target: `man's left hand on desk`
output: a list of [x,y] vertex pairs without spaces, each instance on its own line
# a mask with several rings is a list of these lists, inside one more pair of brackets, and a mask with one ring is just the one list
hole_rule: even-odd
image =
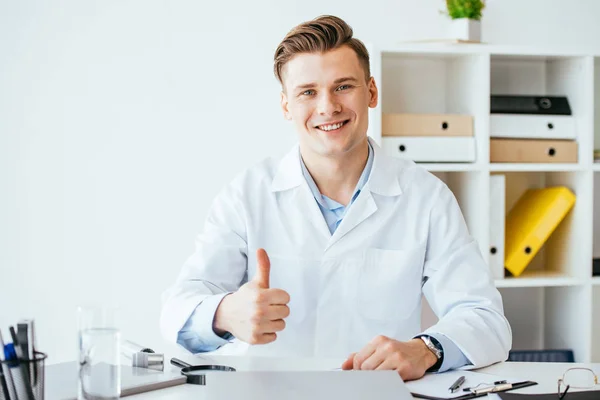
[[405,381],[418,379],[422,377],[428,369],[437,362],[437,358],[420,339],[414,339],[407,342],[403,342],[392,339],[385,336],[378,336],[357,353],[352,353],[342,365],[342,370],[396,370]]

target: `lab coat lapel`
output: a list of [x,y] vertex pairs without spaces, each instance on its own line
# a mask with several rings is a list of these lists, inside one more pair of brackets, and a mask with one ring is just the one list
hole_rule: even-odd
[[[272,191],[278,192],[282,192],[283,214],[284,223],[289,225],[291,229],[288,231],[299,233],[303,235],[310,234],[306,229],[305,222],[307,218],[315,229],[325,244],[330,239],[331,235],[327,224],[302,172],[300,158],[299,147],[296,145],[282,160],[280,164],[271,186]],[[287,214],[288,206],[293,215]]]
[[331,234],[327,225],[327,223],[323,215],[311,190],[305,181],[300,187],[296,188],[292,201],[297,212],[297,218],[302,219],[307,218],[312,224],[319,234],[323,236],[327,241],[331,238]]
[[377,206],[370,191],[364,188],[348,210],[342,221],[332,236],[328,245],[327,248],[329,248],[339,241],[343,237],[377,211]]
[[328,249],[339,241],[356,227],[375,213],[378,208],[374,198],[373,193],[385,196],[396,196],[402,194],[402,190],[398,178],[397,171],[397,167],[389,156],[385,155],[381,149],[373,139],[369,138],[374,151],[374,157],[372,169],[367,182],[356,199],[350,206],[342,221],[333,235],[326,249]]

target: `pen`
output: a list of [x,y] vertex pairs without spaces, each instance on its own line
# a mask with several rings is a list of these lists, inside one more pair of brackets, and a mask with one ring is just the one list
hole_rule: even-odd
[[10,326],[9,329],[13,342],[14,347],[17,357],[17,362],[19,365],[22,376],[22,385],[24,389],[26,399],[35,400],[29,377],[28,365],[28,361],[25,355],[22,354],[22,350],[15,331],[13,326]]
[[31,355],[30,351],[29,342],[28,331],[29,331],[27,323],[19,322],[17,325],[17,329],[16,331],[19,344],[23,358],[27,359],[31,359]]
[[[37,346],[34,326],[34,322],[33,318],[30,322],[30,329],[29,331],[30,335],[30,339],[31,349],[32,359],[36,359]],[[33,373],[34,385],[37,385],[38,381],[38,373],[37,366],[38,365],[34,364]]]
[[3,395],[5,399],[11,399],[10,393],[8,387],[6,380],[4,376],[3,370],[4,369],[0,368],[0,380],[1,392]]
[[[33,319],[23,319],[17,325],[17,334],[22,350],[24,356],[30,360],[35,360],[35,349],[36,345],[35,342],[34,323]],[[29,368],[30,377],[32,386],[37,385],[37,369],[35,363],[30,363]]]
[[2,387],[2,393],[5,399],[11,400],[12,396],[11,395],[10,387],[12,386],[12,377],[8,376],[9,372],[8,365],[4,366],[4,344],[1,331],[0,333],[0,350],[1,348],[0,357],[0,384]]
[[456,392],[465,381],[465,376],[461,376],[448,388],[449,392],[452,393]]
[[[27,323],[23,322],[19,322],[17,325],[17,331],[16,329],[17,336],[21,350],[22,357],[25,359],[31,360],[31,355],[29,339],[29,328]],[[31,376],[31,363],[27,362],[26,366],[28,373],[27,379],[29,379],[29,384],[32,385]]]
[[10,395],[9,399],[18,400],[17,393],[12,374],[11,369],[10,361],[12,356],[8,356],[10,350],[7,344],[5,347],[1,332],[0,331],[0,346],[1,354],[5,354],[3,356],[0,355],[0,359],[4,359],[5,362],[2,365],[4,375]]
[[473,393],[476,395],[487,393],[493,393],[502,391],[510,389],[514,386],[508,382],[507,384],[503,384],[486,388],[478,390],[474,390]]
[[[501,381],[496,381],[492,384],[495,385],[506,384],[507,382],[507,380],[499,380]],[[471,392],[473,389],[469,387],[467,387],[462,389],[464,390],[462,391],[467,392]]]

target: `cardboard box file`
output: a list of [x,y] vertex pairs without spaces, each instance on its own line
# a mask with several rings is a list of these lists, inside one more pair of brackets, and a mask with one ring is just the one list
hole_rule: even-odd
[[418,162],[475,162],[476,158],[476,153],[475,138],[471,137],[382,137],[382,147],[386,153],[392,156],[408,159]]
[[522,139],[493,139],[490,140],[490,162],[495,163],[502,163],[506,162],[511,163],[577,163],[577,142],[568,140],[544,140]]
[[441,137],[460,136],[473,136],[473,117],[469,115],[447,114],[391,114],[390,113],[382,115],[382,136],[408,136],[412,137],[419,136],[437,136]]
[[544,115],[524,115],[502,114],[492,114],[490,117],[490,127],[491,137],[496,138],[518,138],[541,139],[577,139],[575,120],[570,116]]

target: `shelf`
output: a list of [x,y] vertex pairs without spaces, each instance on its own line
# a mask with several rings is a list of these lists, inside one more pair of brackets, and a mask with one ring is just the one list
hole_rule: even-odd
[[557,164],[547,163],[490,163],[490,171],[515,172],[523,171],[527,172],[566,171],[582,171],[586,169],[580,164],[555,163]]
[[[522,276],[495,280],[495,284],[501,292],[506,316],[513,328],[513,344],[518,348],[572,348],[577,362],[600,361],[600,345],[593,351],[592,340],[600,331],[600,277],[588,277],[592,255],[600,256],[600,163],[593,164],[593,148],[600,148],[600,57],[593,58],[585,49],[549,47],[503,46],[485,44],[409,43],[397,41],[373,47],[373,75],[381,88],[380,104],[373,111],[371,135],[381,141],[382,115],[386,113],[441,114],[464,114],[473,116],[473,135],[476,145],[476,161],[471,163],[418,163],[446,184],[456,199],[471,236],[476,239],[482,254],[490,254],[490,244],[501,241],[492,234],[492,217],[504,217],[528,189],[567,186],[577,197],[577,203],[548,239]],[[490,95],[514,95],[567,96],[577,123],[578,160],[573,163],[490,163]],[[498,206],[498,195],[491,192],[492,175],[504,175],[504,202]]]
[[446,57],[451,58],[462,55],[475,54],[486,54],[486,52],[482,51],[482,47],[474,44],[462,44],[458,45],[453,43],[439,43],[431,42],[427,43],[421,42],[404,42],[380,47],[379,49],[384,57],[386,57],[397,55],[409,56],[428,57]]
[[383,44],[379,49],[383,54],[396,53],[431,54],[432,53],[452,55],[461,54],[488,54],[496,58],[515,58],[521,60],[555,59],[560,58],[585,56],[590,54],[588,49],[574,50],[570,47],[543,46],[498,45],[491,45],[483,43],[456,43],[443,39],[438,40],[419,40],[402,42],[388,43]]
[[478,164],[472,163],[416,163],[430,171],[450,172],[455,171],[478,171],[483,168]]
[[519,277],[515,278],[513,277],[495,280],[496,287],[500,288],[523,287],[555,287],[584,285],[587,280],[566,276],[560,272],[550,271],[533,271],[524,273]]

